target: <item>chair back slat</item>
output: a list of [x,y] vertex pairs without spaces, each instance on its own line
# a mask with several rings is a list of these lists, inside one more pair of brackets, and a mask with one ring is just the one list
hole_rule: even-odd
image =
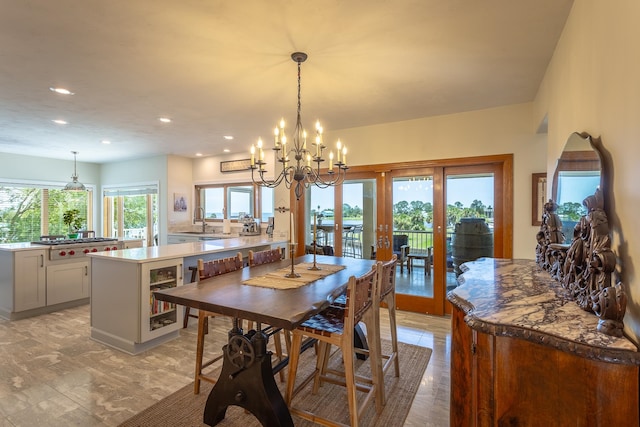
[[198,258],[198,265],[199,279],[201,280],[238,270],[244,267],[243,262],[242,253],[238,252],[236,256],[207,261]]
[[381,267],[379,273],[379,300],[381,300],[387,295],[395,289],[396,273],[397,259],[397,255],[394,254],[391,259],[391,260],[381,263]]
[[263,264],[271,263],[279,261],[282,259],[282,249],[278,248],[256,252],[249,250],[249,266],[255,266]]
[[378,270],[377,265],[373,265],[371,270],[359,277],[351,276],[347,287],[346,298],[345,323],[354,322],[350,325],[345,324],[345,328],[349,327],[353,327],[362,320],[364,313],[372,307],[377,288],[378,275]]

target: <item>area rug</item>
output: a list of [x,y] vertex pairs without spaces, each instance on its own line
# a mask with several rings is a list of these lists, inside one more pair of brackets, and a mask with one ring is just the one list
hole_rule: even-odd
[[[395,378],[393,366],[388,370],[385,376],[387,402],[381,414],[376,414],[374,403],[369,404],[361,418],[363,426],[394,426],[403,425],[408,413],[432,353],[431,349],[407,344],[399,343],[400,378]],[[206,426],[202,421],[206,400],[213,385],[202,381],[200,395],[193,395],[193,382],[124,422],[119,427],[169,427],[182,426],[197,427]],[[340,386],[325,383],[316,395],[311,394],[312,384],[308,384],[296,397],[293,402],[295,407],[304,408],[312,408],[320,415],[348,424],[349,420],[345,388]],[[235,406],[230,406],[227,411],[225,419],[217,426],[230,427],[257,427],[261,425],[254,416]],[[304,378],[312,371],[315,365],[314,350],[307,350],[302,356],[298,371],[298,378]],[[357,374],[370,376],[369,363],[357,360]],[[293,415],[294,425],[301,427],[314,425]],[[390,341],[382,341],[383,353],[388,352],[391,346]],[[286,385],[275,378],[283,395]],[[333,363],[340,363],[340,357],[333,357]]]

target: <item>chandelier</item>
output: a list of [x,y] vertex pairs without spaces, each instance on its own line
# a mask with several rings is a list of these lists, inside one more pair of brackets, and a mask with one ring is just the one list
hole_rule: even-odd
[[304,129],[301,118],[301,63],[307,59],[307,54],[302,52],[296,52],[291,55],[292,60],[296,62],[298,70],[297,103],[297,118],[292,143],[288,143],[285,133],[285,123],[283,118],[274,131],[274,146],[275,160],[281,164],[281,171],[272,179],[265,179],[265,166],[263,142],[260,138],[255,145],[251,145],[251,160],[250,167],[252,175],[252,181],[258,185],[271,188],[275,188],[283,182],[289,190],[295,182],[295,196],[298,201],[302,195],[304,188],[314,185],[320,188],[325,188],[341,184],[345,177],[347,169],[346,158],[347,150],[338,139],[336,146],[336,157],[331,149],[328,155],[328,167],[327,174],[324,178],[320,172],[324,159],[326,147],[323,142],[323,129],[318,120],[315,129],[316,134],[314,140],[307,144],[307,133]]

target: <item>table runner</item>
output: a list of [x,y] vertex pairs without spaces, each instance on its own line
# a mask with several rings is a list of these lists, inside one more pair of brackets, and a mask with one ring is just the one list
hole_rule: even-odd
[[277,289],[292,289],[300,287],[327,276],[346,268],[346,266],[329,264],[316,264],[321,270],[308,270],[314,263],[301,263],[295,265],[295,272],[301,276],[296,278],[288,278],[284,276],[291,271],[291,267],[282,268],[262,276],[252,278],[243,282],[243,284],[255,286],[259,286]]

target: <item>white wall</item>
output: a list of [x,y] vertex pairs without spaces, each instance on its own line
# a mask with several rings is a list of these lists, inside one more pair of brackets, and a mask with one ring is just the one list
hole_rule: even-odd
[[634,261],[640,257],[640,223],[637,218],[640,210],[640,170],[638,164],[640,157],[640,145],[638,141],[640,133],[640,8],[640,2],[632,0],[618,0],[605,2],[600,0],[575,0],[572,10],[535,102],[535,110],[538,118],[547,113],[549,122],[547,172],[553,173],[556,159],[571,131],[585,131],[596,137],[600,136],[613,161],[613,177],[611,189],[610,224],[613,229],[613,249],[619,254],[622,264],[622,278],[629,299],[625,321],[625,331],[638,343],[640,335],[640,289]]
[[[193,225],[194,211],[194,191],[192,175],[193,164],[192,159],[176,156],[169,156],[168,160],[167,193],[168,226],[170,231],[175,230],[184,230]],[[175,194],[185,195],[187,202],[187,212],[175,212],[173,206]]]

